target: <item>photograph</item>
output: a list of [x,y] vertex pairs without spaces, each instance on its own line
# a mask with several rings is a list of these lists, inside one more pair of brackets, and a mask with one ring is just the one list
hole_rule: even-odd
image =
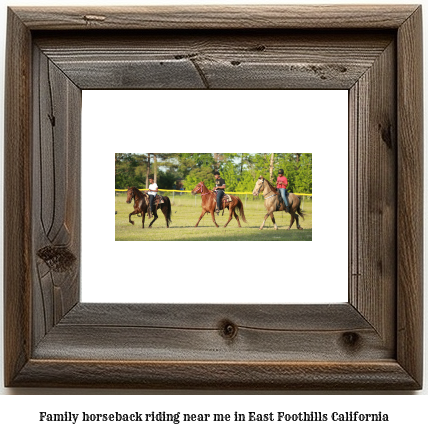
[[[147,153],[141,154],[115,153],[115,241],[175,241],[312,241],[312,153],[304,153]],[[138,228],[157,230],[141,232]],[[217,231],[218,227],[227,228],[227,231]]]

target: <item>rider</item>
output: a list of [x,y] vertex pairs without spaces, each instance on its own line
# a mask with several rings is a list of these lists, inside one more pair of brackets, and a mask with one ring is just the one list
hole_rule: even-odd
[[222,206],[222,199],[224,195],[224,191],[226,187],[225,181],[220,176],[220,174],[217,170],[214,174],[215,178],[215,182],[216,186],[215,186],[214,190],[217,191],[217,198],[216,196],[217,205],[216,212],[218,216]]
[[[158,185],[154,182],[154,178],[152,177],[153,176],[149,177],[149,184],[150,182],[148,193],[150,202],[149,203],[149,209],[154,215],[156,211],[154,205],[154,201],[156,197],[158,190]],[[151,217],[150,215],[149,218]]]
[[287,189],[288,183],[287,179],[284,175],[284,173],[283,169],[279,169],[278,173],[277,182],[277,188],[281,196],[284,201],[286,207],[286,211],[289,212],[289,203],[287,197]]

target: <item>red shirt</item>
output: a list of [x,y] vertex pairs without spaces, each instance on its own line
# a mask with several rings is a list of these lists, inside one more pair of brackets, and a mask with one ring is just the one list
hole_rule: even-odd
[[[287,178],[284,176],[278,176],[277,179],[277,188],[283,188],[283,189],[287,188],[288,184]],[[280,183],[284,184],[285,185],[280,185]]]

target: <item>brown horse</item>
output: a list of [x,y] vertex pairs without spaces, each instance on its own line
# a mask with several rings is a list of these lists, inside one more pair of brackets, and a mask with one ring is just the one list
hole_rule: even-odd
[[[213,221],[217,228],[219,227],[215,220],[214,212],[216,207],[216,196],[214,192],[209,190],[204,184],[201,180],[191,192],[194,196],[195,195],[200,193],[202,198],[202,208],[203,210],[195,227],[197,227],[200,221],[206,213],[210,213]],[[236,218],[239,227],[241,227],[240,220],[234,208],[238,208],[242,219],[247,224],[244,213],[244,208],[241,199],[238,197],[230,195],[232,201],[226,203],[222,201],[222,209],[229,209],[229,218],[227,222],[224,226],[225,228],[231,220],[233,216]]]
[[[253,196],[258,196],[261,190],[265,200],[264,204],[267,211],[262,224],[259,229],[262,230],[267,218],[270,216],[274,225],[275,230],[278,230],[273,213],[277,211],[286,211],[285,205],[282,199],[280,201],[277,190],[271,183],[261,176],[260,176],[256,183],[255,187],[253,191]],[[300,207],[300,197],[292,193],[290,193],[288,197],[289,201],[289,212],[291,216],[290,224],[287,230],[290,230],[295,220],[298,229],[303,229],[299,223],[299,215],[304,220],[304,214]]]
[[[145,215],[148,210],[148,206],[146,200],[147,194],[142,192],[135,187],[130,187],[127,191],[127,196],[126,203],[130,204],[133,198],[134,200],[134,211],[129,214],[129,222],[134,225],[134,221],[131,220],[131,216],[135,214],[142,214],[142,227],[144,230]],[[156,205],[154,212],[154,220],[150,223],[149,228],[151,228],[153,224],[158,218],[156,210],[160,208],[162,211],[165,217],[167,228],[169,228],[169,223],[171,223],[171,205],[170,200],[166,195],[163,198],[164,203]]]

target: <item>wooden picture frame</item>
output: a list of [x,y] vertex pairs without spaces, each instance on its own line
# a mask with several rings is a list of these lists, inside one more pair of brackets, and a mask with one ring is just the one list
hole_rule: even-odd
[[[5,386],[216,389],[352,389],[420,389],[422,385],[422,232],[423,208],[422,53],[421,6],[292,6],[124,7],[10,8],[8,12],[6,75],[5,162]],[[80,128],[81,90],[98,88],[201,89],[349,89],[349,302],[335,305],[256,305],[86,304],[80,302]]]

